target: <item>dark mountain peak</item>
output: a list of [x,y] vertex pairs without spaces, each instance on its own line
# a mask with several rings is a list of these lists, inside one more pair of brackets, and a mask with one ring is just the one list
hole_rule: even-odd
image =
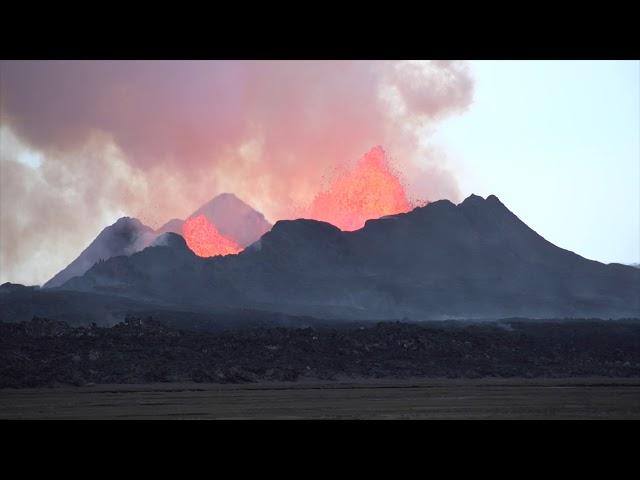
[[484,209],[494,209],[498,208],[507,209],[498,198],[498,197],[494,195],[490,195],[486,197],[486,199],[481,196],[474,194],[472,194],[464,200],[457,206],[465,210]]
[[132,238],[140,236],[142,234],[153,234],[154,230],[150,227],[142,223],[138,218],[125,216],[119,218],[116,222],[104,228],[100,233],[94,242],[102,236],[115,236],[123,240],[128,240]]
[[474,192],[457,205],[459,206],[468,205],[500,205],[504,207],[504,205],[499,198],[492,194],[487,197],[486,199],[479,195],[478,196]]
[[273,236],[279,236],[296,237],[318,235],[334,235],[340,232],[340,229],[330,223],[311,219],[297,219],[295,220],[279,220],[272,228],[270,234]]
[[411,221],[417,221],[420,219],[430,218],[431,219],[448,218],[453,215],[457,214],[458,210],[457,206],[446,198],[429,203],[422,207],[418,207],[404,215]]
[[184,239],[181,235],[171,232],[166,232],[161,234],[151,243],[150,247],[167,247],[178,250],[190,251]]
[[503,204],[497,196],[493,195],[489,195],[485,200],[485,204],[490,207],[495,211],[500,211],[508,213],[513,215],[511,211]]
[[137,235],[143,232],[150,233],[154,232],[154,230],[141,222],[138,218],[125,216],[120,218],[113,224],[105,228],[100,234],[101,235],[111,231],[118,235]]
[[248,265],[263,265],[283,271],[309,272],[316,275],[328,268],[333,271],[333,265],[341,263],[337,260],[349,250],[347,243],[346,233],[330,223],[309,219],[279,220],[271,230],[261,237],[247,252],[247,258],[251,259]]
[[385,216],[375,219],[367,220],[361,232],[368,232],[381,231],[385,236],[396,227],[406,232],[416,234],[420,231],[424,233],[428,231],[429,235],[448,234],[451,229],[457,230],[468,227],[463,226],[474,225],[482,230],[494,230],[500,226],[509,225],[513,228],[530,230],[518,218],[503,205],[495,195],[489,195],[486,199],[478,195],[473,194],[457,205],[447,199],[438,200],[416,208],[408,212]]
[[134,217],[124,216],[118,219],[112,226],[122,226],[127,225],[144,227],[149,228],[144,225],[140,220]]
[[450,210],[455,209],[456,205],[448,199],[442,199],[435,201],[431,202],[426,205],[422,207],[417,207],[415,210],[427,211],[432,210]]
[[481,196],[475,194],[471,194],[464,200],[458,205],[472,205],[481,204],[485,202],[485,199]]
[[36,286],[28,286],[21,284],[14,283],[8,282],[3,283],[5,284],[0,285],[0,293],[24,292],[29,291],[37,290],[39,288]]
[[506,209],[506,206],[501,202],[497,196],[492,194],[486,197],[486,199],[481,196],[474,194],[473,193],[457,206],[465,208],[476,207],[498,207]]
[[326,222],[309,219],[297,219],[293,220],[281,220],[276,223],[271,230],[264,235],[260,240],[261,247],[274,248],[279,251],[288,251],[306,249],[313,249],[313,245],[318,246],[333,243],[340,237],[343,232],[335,226]]
[[445,199],[440,199],[426,204],[426,205],[415,207],[412,211],[384,216],[374,219],[370,219],[365,222],[365,225],[391,219],[405,218],[409,219],[416,218],[433,213],[438,212],[455,211],[456,205],[449,200]]
[[387,231],[387,229],[392,229],[396,226],[407,226],[410,228],[413,226],[419,226],[427,222],[435,221],[439,223],[441,218],[446,218],[457,214],[456,205],[447,199],[444,199],[431,202],[424,206],[417,207],[408,212],[391,215],[387,215],[379,218],[367,220],[363,228],[357,231],[360,232]]
[[507,207],[494,195],[487,196],[486,199],[473,193],[457,206],[466,214],[478,218],[488,220],[489,217],[493,218],[503,216],[507,215],[512,216],[517,219]]

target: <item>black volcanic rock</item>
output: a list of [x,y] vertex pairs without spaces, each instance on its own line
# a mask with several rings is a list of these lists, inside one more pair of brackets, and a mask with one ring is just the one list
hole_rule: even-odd
[[255,243],[242,258],[248,258],[252,261],[259,256],[261,264],[267,262],[282,269],[287,265],[294,269],[321,269],[328,265],[335,265],[343,255],[347,255],[350,247],[347,240],[338,228],[329,223],[303,219],[297,220],[284,220],[276,222],[272,230],[264,235],[259,241]]
[[149,246],[161,246],[179,250],[186,251],[190,250],[187,245],[183,237],[179,234],[171,232],[167,232],[157,236],[150,244]]
[[0,285],[0,294],[24,293],[35,291],[40,287],[34,286],[25,286],[25,285],[8,282],[3,283],[5,284]]
[[118,256],[96,263],[84,276],[73,278],[64,285],[65,289],[121,295],[144,301],[157,299],[161,301],[170,300],[185,304],[201,303],[202,292],[208,282],[202,274],[205,270],[206,262],[196,261],[202,257],[197,257],[187,246],[183,238],[175,233],[165,233],[154,240],[151,245],[133,256]]
[[413,320],[452,318],[555,317],[640,317],[640,271],[631,267],[595,262],[553,245],[528,227],[493,195],[485,199],[473,195],[457,206],[444,199],[406,213],[367,221],[363,229],[345,233],[330,224],[309,220],[281,221],[257,242],[238,255],[205,259],[160,247],[150,248],[129,257],[119,257],[100,263],[64,287],[96,292],[114,292],[134,298],[170,300],[175,303],[214,307],[222,305],[328,318],[373,319],[406,318]]
[[460,322],[427,322],[420,324],[385,322],[365,326],[333,328],[263,328],[235,329],[222,332],[199,332],[171,328],[151,318],[130,317],[110,328],[88,327],[72,328],[64,323],[39,318],[19,323],[0,323],[0,388],[15,388],[65,384],[83,385],[89,383],[204,382],[226,383],[270,381],[400,378],[563,377],[638,377],[640,373],[640,323],[636,320],[611,321],[567,320],[528,321],[515,319],[482,323]]
[[121,255],[129,255],[145,248],[156,236],[153,229],[143,224],[136,218],[122,217],[113,224],[105,228],[94,240],[74,261],[44,284],[43,288],[59,287],[73,277],[82,275],[98,261]]

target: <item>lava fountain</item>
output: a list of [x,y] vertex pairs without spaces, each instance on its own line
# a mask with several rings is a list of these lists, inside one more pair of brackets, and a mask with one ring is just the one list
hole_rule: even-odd
[[182,234],[189,248],[198,256],[205,257],[233,254],[240,252],[244,249],[235,242],[221,235],[215,226],[209,221],[205,215],[199,215],[188,219],[183,223],[182,230]]
[[328,189],[317,194],[309,208],[307,216],[314,219],[328,222],[345,231],[351,231],[361,228],[368,219],[377,218],[382,216],[406,212],[412,208],[406,194],[405,189],[397,175],[391,170],[385,152],[382,147],[376,146],[363,156],[352,169],[348,169],[339,173],[331,182]]

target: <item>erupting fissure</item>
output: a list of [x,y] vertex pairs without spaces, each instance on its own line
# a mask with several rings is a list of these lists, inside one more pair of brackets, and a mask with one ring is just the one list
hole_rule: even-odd
[[314,219],[328,222],[345,231],[357,230],[363,226],[366,220],[409,211],[411,207],[405,189],[397,175],[390,168],[385,152],[382,147],[376,146],[363,156],[358,162],[353,169],[343,171],[332,180],[327,190],[317,194],[310,207],[307,216]]
[[222,255],[234,254],[243,250],[242,247],[235,242],[223,236],[205,215],[199,215],[188,219],[183,223],[182,230],[182,234],[189,248],[197,255],[203,257],[208,257]]

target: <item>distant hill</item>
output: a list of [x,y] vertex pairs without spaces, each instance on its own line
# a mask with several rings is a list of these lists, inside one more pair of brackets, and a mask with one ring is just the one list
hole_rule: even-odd
[[156,236],[155,232],[149,227],[143,224],[138,219],[129,217],[122,217],[113,224],[105,228],[75,260],[43,285],[43,288],[59,287],[73,277],[82,275],[98,261],[121,255],[129,255],[145,248]]
[[[245,247],[256,241],[265,233],[271,229],[272,225],[265,219],[263,215],[231,193],[223,193],[215,197],[194,211],[188,218],[192,218],[204,215],[224,237],[232,240],[241,246]],[[161,233],[171,232],[181,234],[184,221],[179,219],[172,219],[155,231]]]
[[245,247],[258,240],[262,235],[270,230],[272,226],[264,217],[261,213],[257,211],[234,195],[230,193],[224,193],[215,197],[192,213],[189,217],[196,217],[203,214],[210,222],[214,224],[219,232],[224,236],[234,241],[243,247]]
[[[175,218],[170,220],[155,231],[135,218],[122,217],[114,224],[105,228],[87,248],[70,264],[43,285],[43,288],[59,287],[73,277],[82,275],[99,260],[105,260],[115,256],[130,255],[139,251],[150,245],[157,236],[166,233],[182,234],[183,220]],[[225,237],[232,239],[243,247],[247,246],[257,240],[271,228],[271,224],[265,220],[264,216],[230,193],[225,193],[215,197],[195,211],[190,217],[205,215]]]
[[21,284],[17,284],[9,282],[0,285],[0,295],[4,294],[8,294],[26,292],[31,292],[40,288],[36,286],[26,286]]
[[155,231],[159,234],[170,232],[174,233],[181,234],[182,225],[184,221],[180,219],[175,218],[170,220]]
[[362,229],[346,233],[327,223],[310,220],[280,221],[257,242],[238,255],[209,258],[196,257],[181,241],[173,241],[171,246],[150,247],[129,257],[116,257],[94,265],[84,276],[72,279],[64,285],[64,289],[117,295],[138,300],[171,302],[191,308],[232,307],[272,311],[325,318],[370,319],[406,318],[412,320],[458,318],[501,318],[515,316],[534,318],[565,317],[592,317],[611,318],[640,316],[640,270],[627,266],[595,262],[553,245],[527,226],[494,196],[483,198],[473,195],[457,206],[444,199],[406,213],[367,221]]

